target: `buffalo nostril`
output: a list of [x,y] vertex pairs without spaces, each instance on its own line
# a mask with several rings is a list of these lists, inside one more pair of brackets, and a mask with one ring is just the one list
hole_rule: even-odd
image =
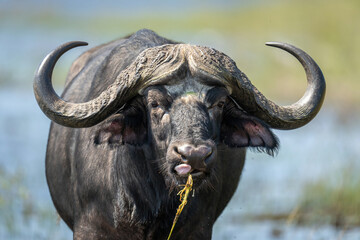
[[[182,159],[183,162],[190,162],[190,164],[194,164],[196,165],[200,164],[204,164],[209,156],[211,156],[211,155],[213,151],[212,147],[205,145],[201,145],[196,147],[193,145],[187,144],[183,144],[179,146],[176,146],[176,153],[180,155]],[[196,164],[194,163],[197,162]]]
[[187,161],[186,157],[180,149],[180,152],[178,148],[176,145],[173,149],[174,152],[178,155],[180,155],[182,162],[187,162]]
[[190,156],[192,152],[194,149],[194,147],[188,144],[184,144],[177,147],[177,149],[178,153],[186,158],[186,157]]
[[199,147],[198,150],[203,157],[204,155],[204,159],[208,157],[212,154],[213,150],[212,148],[208,146],[203,145]]

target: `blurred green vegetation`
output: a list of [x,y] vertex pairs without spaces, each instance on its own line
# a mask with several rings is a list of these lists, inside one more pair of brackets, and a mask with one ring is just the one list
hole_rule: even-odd
[[20,212],[26,222],[33,213],[33,203],[30,194],[28,190],[23,184],[24,179],[22,172],[18,171],[14,173],[7,173],[4,169],[0,168],[0,208],[1,216],[0,220],[2,225],[6,227],[10,232],[16,231],[16,226],[20,216],[17,216]]
[[331,225],[340,230],[346,230],[360,227],[360,176],[358,173],[359,166],[349,164],[348,166],[333,173],[329,173],[328,177],[324,177],[307,183],[303,188],[301,196],[296,205],[290,212],[266,212],[259,215],[251,215],[247,218],[255,221],[264,221],[268,220],[286,222],[287,225],[293,224],[314,226],[327,225]]
[[[173,11],[163,12],[145,12],[127,16],[101,13],[79,17],[70,15],[65,17],[54,10],[35,12],[27,12],[25,18],[27,27],[39,27],[60,30],[78,30],[95,36],[106,35],[115,38],[128,34],[142,28],[149,28],[166,37],[185,42],[201,40],[193,43],[210,44],[229,55],[236,61],[239,68],[246,73],[256,86],[270,98],[275,99],[283,103],[292,102],[298,99],[306,88],[306,84],[303,79],[305,75],[300,65],[291,56],[278,50],[272,50],[262,45],[267,41],[279,41],[291,43],[305,50],[316,60],[322,69],[327,81],[327,94],[326,101],[333,106],[344,108],[358,106],[360,102],[360,95],[358,90],[360,86],[358,79],[360,75],[360,33],[358,29],[360,25],[360,0],[346,0],[342,1],[332,0],[303,0],[283,1],[279,0],[246,6],[239,6],[232,9],[215,9],[208,6],[195,11],[177,12]],[[25,14],[18,9],[11,12],[3,12],[2,19],[16,15]]]
[[327,179],[322,179],[316,182],[310,183],[305,187],[303,197],[300,203],[298,211],[294,217],[298,223],[304,223],[331,224],[338,228],[345,229],[360,226],[360,177],[354,169],[349,167],[340,172],[338,175],[332,175]]
[[47,229],[52,231],[56,226],[57,216],[55,210],[53,210],[52,206],[44,206],[34,200],[28,187],[26,186],[24,173],[19,169],[14,172],[5,171],[5,169],[0,166],[0,225],[5,227],[7,233],[16,234],[26,228],[25,226],[31,227],[31,221],[37,220],[36,221],[42,224],[42,226],[49,225]]

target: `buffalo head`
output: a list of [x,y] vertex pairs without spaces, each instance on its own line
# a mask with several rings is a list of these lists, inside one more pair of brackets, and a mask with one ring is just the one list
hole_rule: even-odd
[[74,47],[84,45],[84,42],[71,42],[61,46],[48,55],[40,67],[36,77],[34,87],[37,100],[44,113],[51,119],[59,124],[71,127],[90,127],[107,119],[98,133],[95,140],[99,144],[105,141],[112,144],[121,143],[141,144],[149,141],[157,151],[157,156],[162,162],[161,171],[170,179],[169,183],[176,183],[190,172],[197,178],[206,180],[214,172],[218,151],[217,146],[223,144],[231,148],[254,147],[272,154],[279,142],[269,128],[292,129],[302,126],[309,122],[319,110],[323,101],[325,88],[324,79],[318,66],[307,54],[291,45],[280,43],[268,43],[268,45],[284,49],[296,57],[305,68],[308,80],[308,87],[303,97],[291,106],[279,106],[266,98],[257,90],[229,57],[211,48],[195,46],[185,44],[165,45],[147,49],[138,56],[135,61],[117,76],[116,81],[96,98],[86,103],[78,103],[66,102],[57,96],[51,86],[51,72],[58,58],[65,52]]

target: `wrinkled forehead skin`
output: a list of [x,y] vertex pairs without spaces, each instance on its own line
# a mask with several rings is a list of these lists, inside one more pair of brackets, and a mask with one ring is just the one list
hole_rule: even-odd
[[209,90],[213,88],[214,87],[210,85],[206,85],[202,83],[201,79],[199,79],[191,77],[185,77],[187,78],[177,81],[173,82],[170,86],[170,84],[164,85],[164,87],[171,96],[176,97],[186,96],[188,95],[197,96],[199,100],[204,100],[205,97]]
[[164,45],[157,47],[146,49],[139,55],[135,61],[136,65],[136,74],[140,79],[141,87],[138,93],[142,95],[145,88],[154,85],[183,85],[181,81],[197,81],[200,85],[217,86],[225,86],[230,95],[233,91],[233,88],[239,84],[246,85],[248,80],[238,69],[234,61],[224,54],[212,48],[197,46],[186,44],[177,44],[175,45]]

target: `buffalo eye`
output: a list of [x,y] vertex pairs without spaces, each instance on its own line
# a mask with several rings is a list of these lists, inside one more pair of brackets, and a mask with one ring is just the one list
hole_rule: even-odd
[[157,101],[152,101],[151,104],[150,104],[152,108],[157,108],[159,105]]
[[215,108],[223,109],[223,108],[225,104],[225,102],[224,101],[220,101],[216,103],[215,103],[209,107],[207,108],[210,109],[217,109]]
[[217,107],[219,108],[223,108],[225,103],[223,101],[219,101],[221,102],[218,102]]

